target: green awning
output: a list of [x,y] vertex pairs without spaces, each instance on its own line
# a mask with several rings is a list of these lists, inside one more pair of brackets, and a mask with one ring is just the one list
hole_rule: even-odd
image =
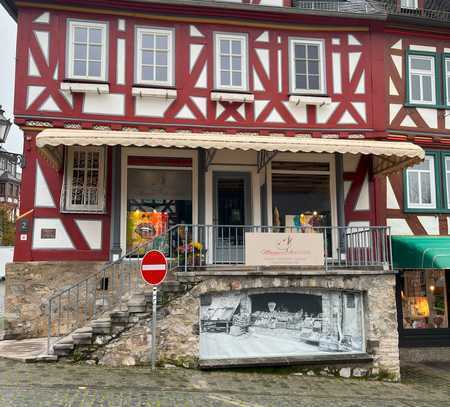
[[394,269],[450,269],[450,236],[392,236],[392,241],[393,261]]

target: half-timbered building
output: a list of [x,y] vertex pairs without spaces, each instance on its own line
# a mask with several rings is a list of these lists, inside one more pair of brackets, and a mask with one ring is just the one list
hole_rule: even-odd
[[[26,166],[23,170],[21,212],[14,262],[8,270],[7,307],[15,334],[60,336],[97,315],[98,295],[122,295],[122,275],[141,258],[143,244],[166,252],[172,277],[181,281],[188,276],[204,286],[195,309],[185,309],[200,321],[200,365],[228,359],[217,352],[223,334],[234,352],[227,357],[249,363],[287,355],[297,360],[333,361],[352,361],[369,365],[367,372],[385,370],[398,377],[398,345],[393,266],[389,227],[397,234],[434,230],[447,235],[445,185],[435,189],[434,206],[422,206],[426,193],[421,184],[426,165],[445,171],[445,141],[448,67],[444,32],[422,15],[425,5],[357,0],[326,2],[271,0],[243,2],[179,1],[16,1],[4,0],[5,6],[18,21],[15,121],[24,131]],[[271,330],[310,347],[282,352],[253,354],[256,342],[245,348],[235,348],[234,338],[244,332],[275,337]],[[420,189],[409,206],[427,210],[419,217],[404,208],[402,187],[403,171]],[[70,314],[74,298],[84,303],[82,317],[60,330],[61,314]],[[29,272],[41,279],[23,287],[23,277]],[[51,293],[57,292],[46,307],[38,307]],[[27,307],[22,307],[24,299],[20,286],[29,294]],[[88,277],[97,270],[92,287]],[[53,320],[60,322],[56,335]]]

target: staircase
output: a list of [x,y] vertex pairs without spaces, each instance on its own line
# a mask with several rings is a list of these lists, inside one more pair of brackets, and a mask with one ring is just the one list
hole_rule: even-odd
[[[117,338],[123,333],[131,328],[144,321],[152,318],[152,294],[151,290],[143,290],[134,293],[124,300],[122,306],[106,312],[101,315],[97,318],[87,322],[85,326],[81,327],[54,343],[52,347],[52,353],[59,358],[66,358],[70,357],[74,359],[83,358],[100,347],[105,345]],[[186,291],[185,286],[178,282],[174,281],[169,281],[162,284],[159,289],[157,319],[159,320],[163,317],[162,306],[168,302],[172,298],[182,295]]]

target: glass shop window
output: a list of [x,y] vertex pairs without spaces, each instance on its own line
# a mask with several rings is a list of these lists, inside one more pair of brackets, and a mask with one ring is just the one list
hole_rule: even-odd
[[321,226],[331,226],[331,208],[329,163],[287,162],[272,162],[272,188],[273,226],[298,228],[302,227],[305,231]]
[[192,224],[192,170],[171,169],[159,169],[139,168],[128,168],[127,222],[127,251],[151,241],[162,235],[168,228],[177,224]]
[[403,317],[403,329],[425,329],[448,328],[448,296],[445,270],[425,270],[423,271],[405,271],[402,277],[402,289],[401,294]]
[[[324,233],[324,227],[332,226],[331,211],[330,178],[329,163],[313,162],[280,162],[272,162],[272,215],[274,230],[293,232],[314,233]],[[326,234],[328,255],[332,254],[332,236],[331,229],[326,229]]]

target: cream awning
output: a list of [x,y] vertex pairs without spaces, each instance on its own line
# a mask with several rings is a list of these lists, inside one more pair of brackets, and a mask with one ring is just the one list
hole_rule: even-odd
[[104,145],[113,146],[117,145],[143,147],[185,148],[192,149],[200,148],[218,150],[222,149],[264,152],[286,152],[360,154],[374,156],[374,173],[383,174],[394,172],[424,160],[425,153],[423,149],[409,142],[397,142],[354,139],[335,139],[292,137],[277,135],[266,136],[255,133],[241,133],[235,134],[213,133],[172,132],[155,131],[151,132],[59,129],[47,129],[38,134],[36,142],[37,146],[42,149],[45,156],[52,161],[55,166],[60,166],[61,158],[59,146],[99,146]]

